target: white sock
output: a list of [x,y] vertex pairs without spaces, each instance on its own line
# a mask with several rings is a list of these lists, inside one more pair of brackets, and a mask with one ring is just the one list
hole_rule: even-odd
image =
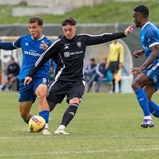
[[61,125],[57,128],[63,130],[65,129],[65,126],[63,125]]
[[48,129],[48,123],[46,123],[45,126],[46,129]]
[[144,116],[144,119],[148,119],[152,120],[151,116]]

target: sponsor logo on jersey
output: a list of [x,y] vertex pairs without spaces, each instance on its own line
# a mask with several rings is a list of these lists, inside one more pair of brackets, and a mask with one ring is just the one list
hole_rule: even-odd
[[70,53],[68,52],[64,52],[64,57],[70,57]]
[[77,45],[80,49],[81,45],[81,42],[77,42]]
[[40,54],[35,52],[31,50],[29,51],[25,50],[24,53],[25,54],[33,56],[38,56],[39,58]]

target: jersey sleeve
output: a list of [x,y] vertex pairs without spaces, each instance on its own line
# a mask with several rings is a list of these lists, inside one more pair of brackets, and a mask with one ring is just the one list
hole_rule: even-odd
[[156,31],[152,29],[150,30],[151,29],[147,30],[146,34],[144,35],[146,35],[146,39],[149,46],[150,47],[154,45],[159,44],[159,41]]
[[17,48],[15,47],[14,47],[12,42],[0,42],[0,49],[9,50],[13,50]]
[[92,45],[101,44],[107,42],[117,39],[121,38],[126,37],[124,33],[123,32],[120,32],[116,33],[106,33],[98,35],[96,35],[84,34],[84,38],[86,39],[84,39],[86,43],[86,45],[89,45],[87,46]]
[[16,48],[21,48],[21,42],[23,38],[23,36],[21,36],[21,37],[17,39],[17,40],[13,42],[13,46]]
[[33,76],[38,69],[42,66],[50,59],[54,59],[55,54],[57,53],[60,46],[59,40],[58,40],[53,43],[52,44],[45,52],[41,54],[41,55],[38,59],[35,64],[30,70],[28,74],[29,77],[33,77]]

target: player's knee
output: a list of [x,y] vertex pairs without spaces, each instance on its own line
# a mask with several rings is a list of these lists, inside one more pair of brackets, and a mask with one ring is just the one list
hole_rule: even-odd
[[39,101],[42,100],[46,99],[46,92],[41,90],[36,93],[38,94],[36,94]]
[[134,80],[131,85],[131,86],[133,90],[137,90],[139,87],[139,85],[137,81],[135,80]]
[[75,103],[79,104],[80,103],[80,99],[78,98],[72,98],[69,102],[69,104]]

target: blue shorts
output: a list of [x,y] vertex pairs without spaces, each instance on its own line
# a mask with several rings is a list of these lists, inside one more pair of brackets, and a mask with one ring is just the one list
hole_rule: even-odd
[[147,68],[143,71],[144,74],[149,77],[153,84],[156,90],[158,90],[159,88],[159,63],[155,62],[153,63]]
[[44,84],[48,85],[48,79],[46,78],[35,78],[37,79],[33,79],[31,83],[29,85],[25,85],[24,87],[24,80],[19,80],[19,97],[18,101],[21,102],[32,101],[34,104],[34,102],[36,98],[35,92],[37,88],[40,84]]

